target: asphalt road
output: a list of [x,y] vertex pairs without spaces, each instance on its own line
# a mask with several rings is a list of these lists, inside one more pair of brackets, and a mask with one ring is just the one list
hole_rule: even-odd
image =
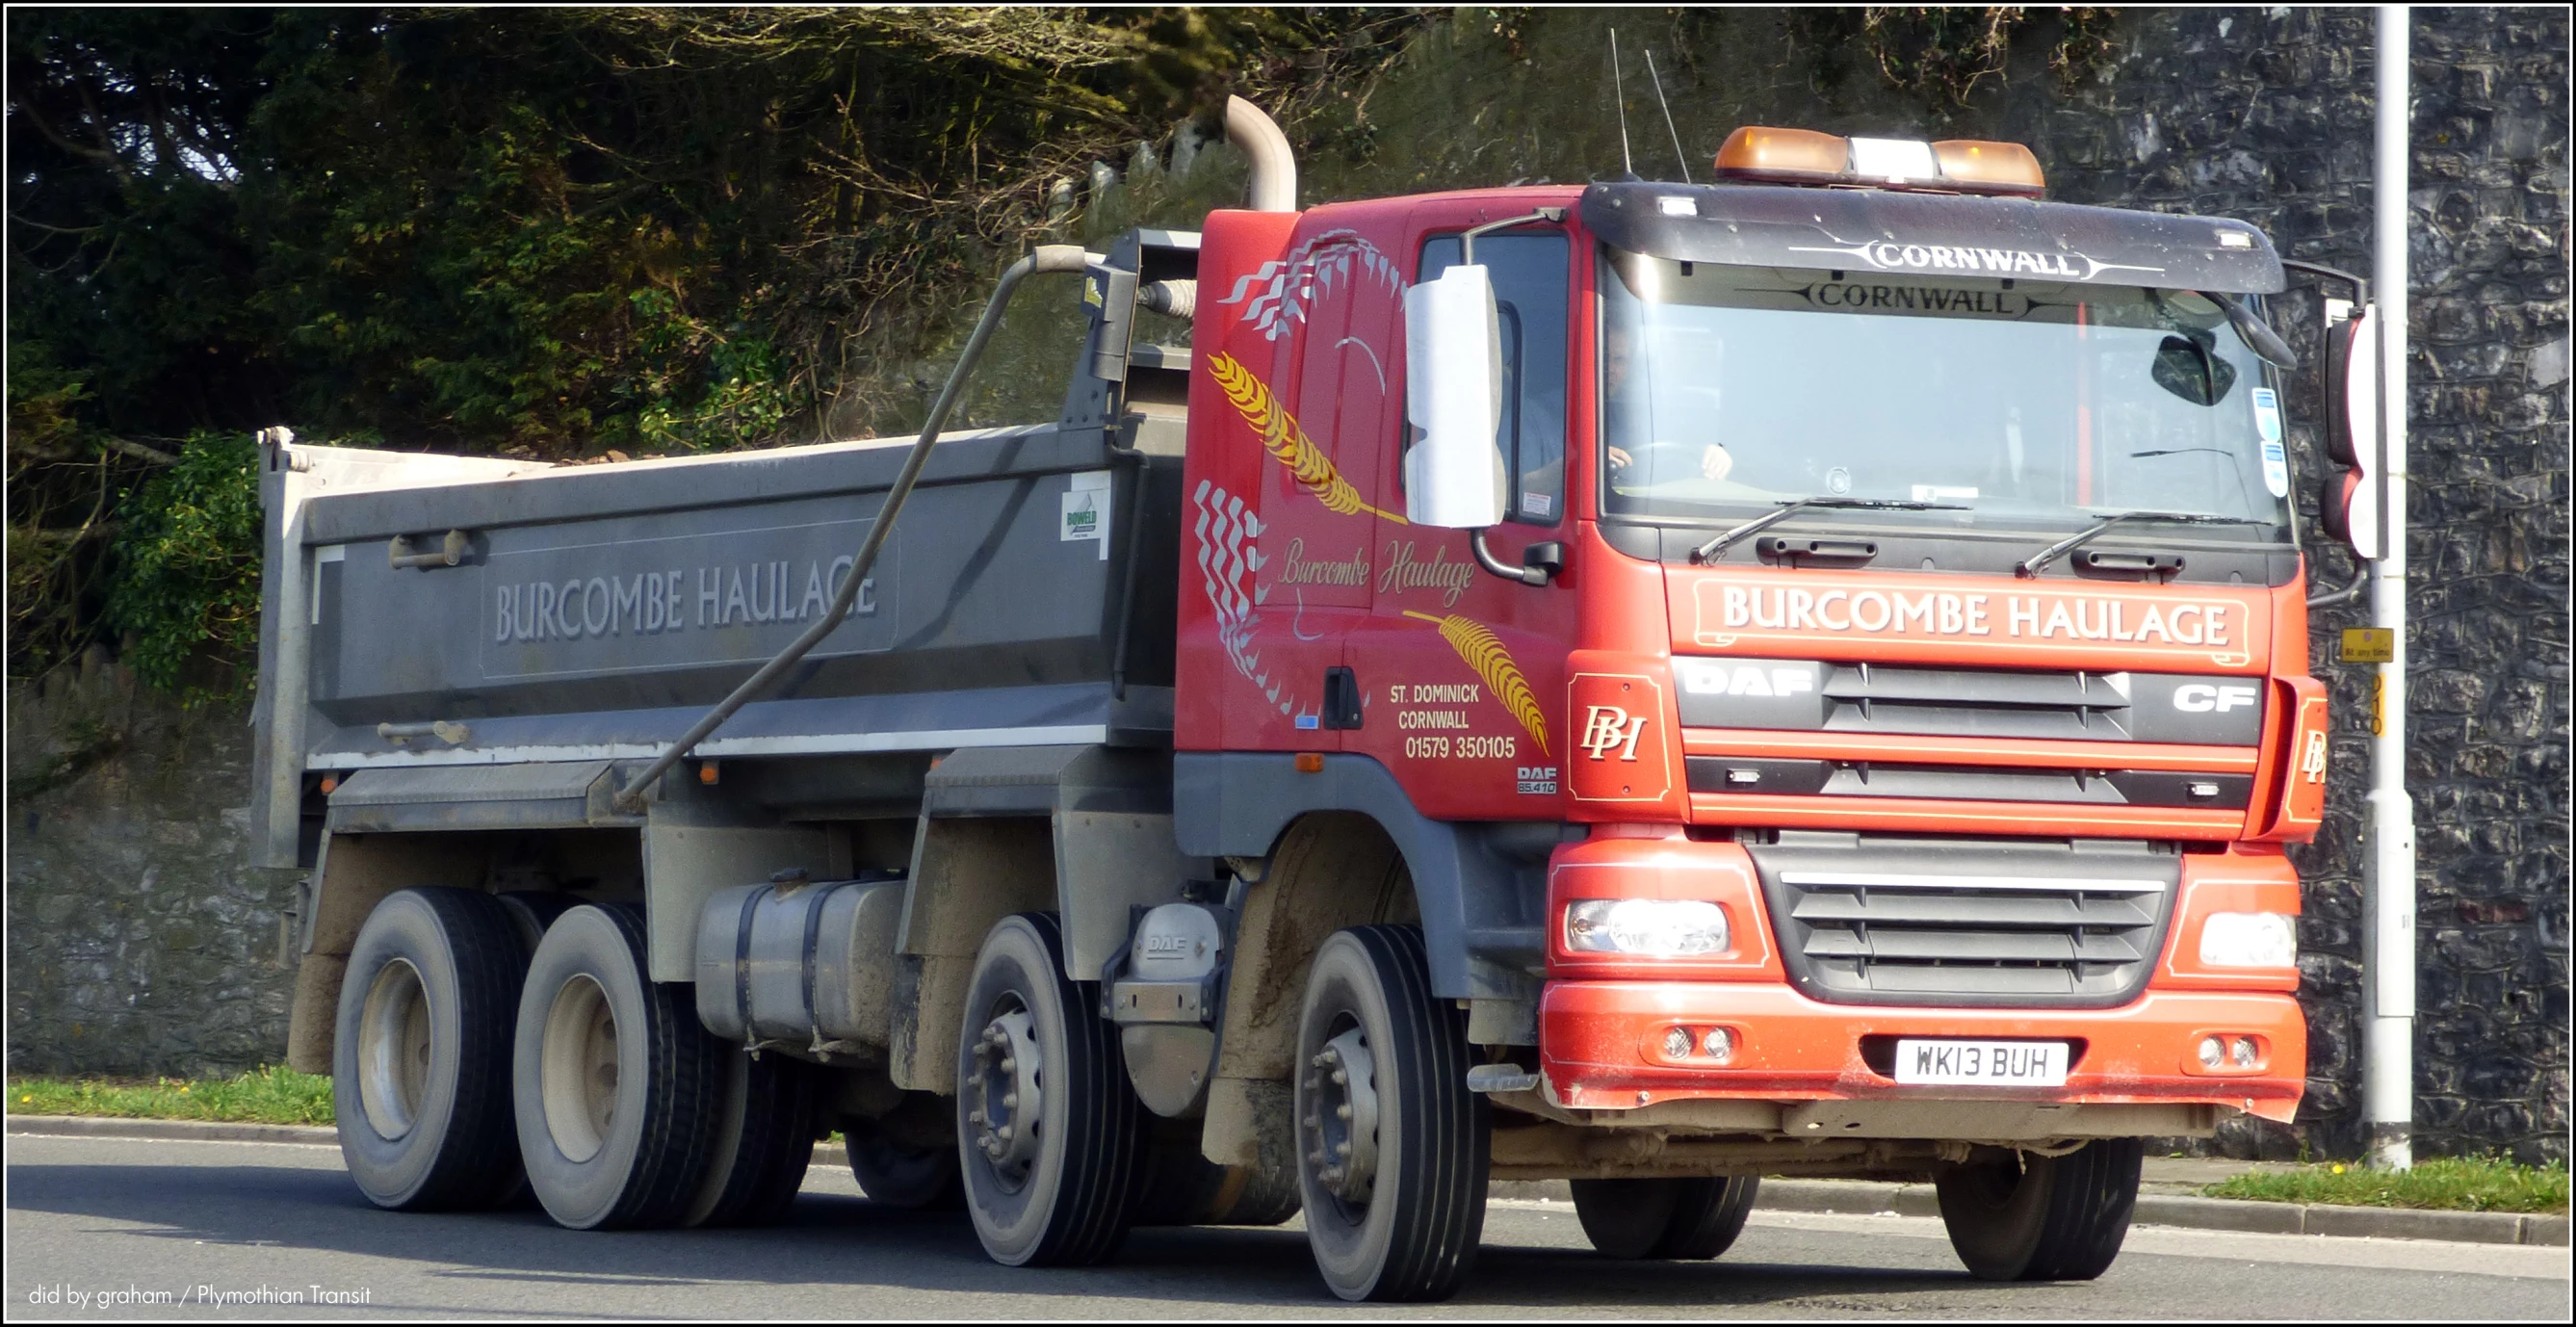
[[[788,1225],[756,1231],[589,1234],[558,1230],[533,1210],[473,1216],[398,1215],[373,1210],[346,1179],[335,1147],[9,1136],[6,1155],[6,1314],[16,1318],[363,1316],[965,1318],[1233,1318],[1337,1314],[1296,1228],[1139,1230],[1107,1268],[1037,1271],[999,1268],[985,1260],[963,1215],[926,1216],[871,1206],[841,1169],[815,1169]],[[2569,1258],[2564,1249],[2137,1229],[2113,1270],[2095,1283],[1998,1287],[1971,1280],[1958,1266],[1935,1219],[1757,1212],[1738,1245],[1716,1264],[1619,1264],[1593,1256],[1563,1204],[1495,1203],[1489,1211],[1478,1275],[1450,1304],[1387,1309],[1387,1316],[1707,1316],[2137,1318],[2567,1318]]]

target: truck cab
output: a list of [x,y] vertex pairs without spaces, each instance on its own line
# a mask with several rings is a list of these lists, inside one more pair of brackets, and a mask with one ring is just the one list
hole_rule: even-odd
[[[1186,487],[1203,593],[1183,592],[1175,748],[1186,847],[1257,858],[1300,816],[1332,808],[1429,821],[1405,859],[1489,863],[1415,886],[1433,995],[1461,1002],[1493,1115],[1495,1175],[1581,1174],[1596,1129],[1647,1133],[1661,1153],[1616,1174],[1646,1179],[1726,1152],[1794,1174],[1952,1170],[1996,1185],[2013,1158],[2109,1150],[2134,1186],[2139,1136],[2206,1136],[2226,1114],[2289,1120],[2303,1088],[2305,1043],[2291,930],[2300,892],[2281,845],[2313,835],[2323,810],[2324,692],[2306,673],[2305,565],[2290,512],[2280,373],[2240,328],[2285,278],[2265,236],[2247,224],[2037,202],[2037,168],[2009,144],[1882,144],[1755,129],[1731,139],[1713,186],[1623,181],[1212,215],[1202,245],[1199,310]],[[1913,152],[1911,183],[1849,166]],[[1459,277],[1463,316],[1440,323],[1439,286]]]

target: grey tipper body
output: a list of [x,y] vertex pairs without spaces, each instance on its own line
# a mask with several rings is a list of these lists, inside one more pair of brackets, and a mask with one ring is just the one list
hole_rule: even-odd
[[[310,686],[302,747],[309,767],[355,769],[649,755],[822,613],[873,520],[909,439],[819,446],[707,459],[576,468],[431,488],[317,494],[304,504],[303,552],[311,558]],[[1110,456],[1102,431],[1046,427],[947,435],[849,615],[777,693],[745,710],[699,752],[708,756],[934,748],[1025,741],[1161,740],[1168,733],[1173,527],[1168,474],[1160,502],[1141,512],[1140,611],[1127,615],[1133,665],[1124,700],[1112,696],[1119,603],[1132,536],[1111,513],[1131,511],[1140,472]],[[387,546],[433,543],[449,528],[466,532],[461,565],[395,568]],[[466,739],[384,737],[379,724],[463,724]],[[1066,507],[1087,502],[1106,531],[1072,530]]]

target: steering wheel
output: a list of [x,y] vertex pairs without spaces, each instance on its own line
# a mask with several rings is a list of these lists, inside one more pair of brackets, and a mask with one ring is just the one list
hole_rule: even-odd
[[1624,467],[1613,467],[1613,477],[1636,476],[1639,480],[1656,481],[1702,478],[1701,467],[1705,444],[1660,441],[1633,447],[1620,447],[1630,458],[1630,464]]

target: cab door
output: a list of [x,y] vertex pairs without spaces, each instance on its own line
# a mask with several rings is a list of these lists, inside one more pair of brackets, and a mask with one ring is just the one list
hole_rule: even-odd
[[[1345,745],[1374,755],[1396,773],[1420,811],[1433,817],[1467,819],[1558,819],[1560,772],[1569,738],[1563,727],[1564,663],[1575,629],[1574,567],[1544,587],[1508,580],[1479,568],[1467,532],[1408,524],[1399,497],[1378,514],[1372,604],[1366,624],[1351,637],[1349,664],[1368,704],[1366,722]],[[1510,478],[1504,523],[1485,531],[1487,547],[1506,565],[1520,566],[1530,545],[1567,540],[1569,407],[1573,385],[1576,270],[1573,240],[1562,225],[1537,224],[1479,236],[1475,257],[1493,279],[1502,329],[1505,410],[1498,438]],[[1407,281],[1429,280],[1460,260],[1459,231],[1527,208],[1462,200],[1437,200],[1416,206],[1406,244]],[[1403,416],[1400,364],[1391,362],[1381,472],[1385,491],[1400,495],[1403,454],[1413,435]],[[1388,340],[1401,354],[1401,315]]]
[[1396,265],[1373,231],[1397,233],[1402,214],[1378,205],[1316,209],[1300,217],[1285,255],[1200,314],[1203,338],[1211,315],[1220,320],[1222,352],[1206,355],[1206,370],[1228,415],[1227,433],[1245,447],[1244,510],[1233,517],[1241,533],[1241,623],[1228,648],[1239,684],[1229,685],[1222,723],[1227,748],[1337,752],[1364,715],[1344,658],[1347,636],[1369,619],[1375,563],[1371,543],[1388,493],[1381,488],[1386,398],[1384,330],[1402,298]]

